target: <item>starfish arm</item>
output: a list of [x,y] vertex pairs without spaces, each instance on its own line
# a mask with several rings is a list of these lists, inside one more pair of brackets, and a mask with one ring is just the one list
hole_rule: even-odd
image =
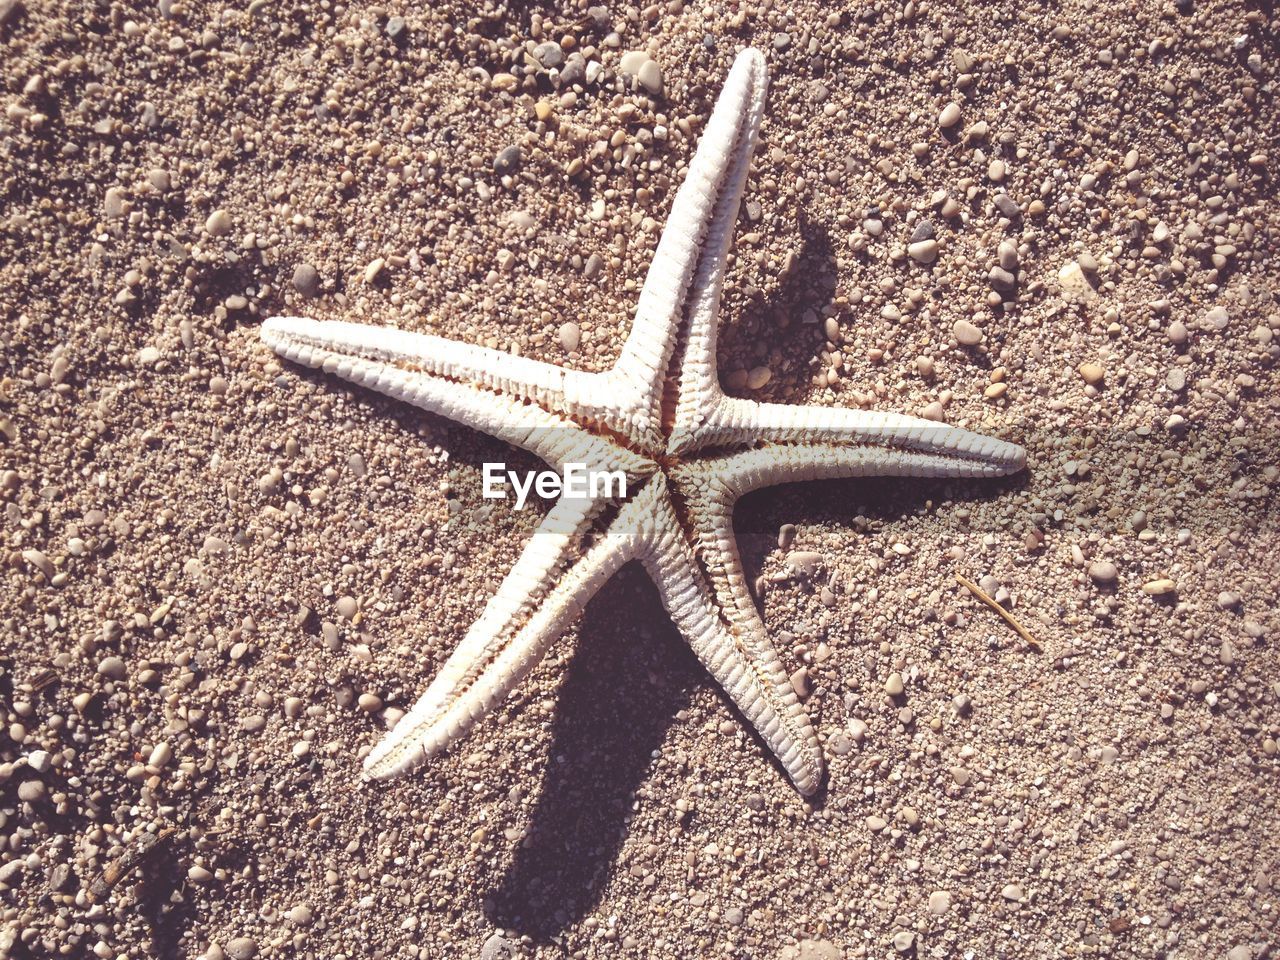
[[540,662],[549,646],[579,614],[589,600],[619,567],[634,556],[637,547],[629,535],[608,534],[593,546],[584,549],[584,536],[607,501],[561,499],[546,517],[478,619],[414,706],[364,760],[365,776],[381,779],[405,772],[459,740]]
[[857,448],[865,446],[935,455],[950,461],[984,464],[982,472],[972,474],[958,463],[959,472],[940,475],[1000,475],[1017,472],[1025,466],[1025,449],[1015,444],[926,419],[893,413],[839,408],[759,403],[744,399],[722,397],[698,438],[698,446],[705,447],[736,443],[762,443],[802,448],[809,445],[815,448],[846,446]]
[[[612,374],[629,397],[634,397],[631,434],[660,449],[666,447],[661,432],[664,381],[679,332],[691,282],[699,275],[701,296],[712,287],[717,300],[724,261],[764,105],[767,87],[767,69],[761,52],[747,48],[736,58],[675,199],[641,291],[632,328]],[[714,311],[709,322],[714,326]]]
[[[690,474],[680,473],[678,481],[695,525],[696,546],[692,548],[684,538],[670,496],[655,501],[650,516],[654,533],[649,549],[639,556],[657,586],[666,610],[700,661],[759,734],[803,796],[813,795],[822,783],[823,759],[817,736],[792,687],[746,587],[732,529],[732,504],[723,490],[682,483]],[[712,485],[715,477],[705,474]]]
[[944,478],[993,478],[1014,472],[1022,466],[1011,467],[1005,458],[976,456],[971,452],[952,454],[926,453],[917,450],[870,445],[816,444],[768,445],[705,461],[736,498],[754,490],[782,483],[829,479],[877,476]]
[[[529,451],[557,468],[568,462],[606,464],[638,478],[653,470],[648,461],[586,431],[573,422],[509,394],[492,392],[505,384],[501,378],[480,386],[454,378],[456,370],[441,362],[445,345],[454,348],[466,345],[385,328],[336,321],[324,322],[295,318],[272,318],[262,325],[260,336],[272,349],[289,360],[330,373],[484,432]],[[507,360],[519,359],[493,351],[488,351]],[[443,345],[440,351],[432,350],[433,343]],[[394,350],[387,343],[399,344]]]
[[678,454],[696,447],[699,431],[709,420],[722,395],[717,372],[716,356],[720,301],[727,268],[727,261],[766,99],[767,78],[763,68],[756,77],[741,134],[708,227],[698,268],[690,288],[674,422],[668,444],[668,452]]
[[596,422],[627,436],[631,421],[618,402],[611,373],[586,373],[480,346],[397,328],[339,321],[319,321],[303,317],[279,316],[266,319],[261,329],[261,338],[278,351],[283,344],[298,349],[305,347],[347,355],[356,355],[397,365],[409,365],[413,370],[521,401],[531,401],[551,414],[584,422]]

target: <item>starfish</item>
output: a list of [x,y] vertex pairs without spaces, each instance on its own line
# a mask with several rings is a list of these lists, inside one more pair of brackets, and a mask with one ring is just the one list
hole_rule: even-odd
[[720,297],[737,214],[766,101],[767,73],[763,54],[748,48],[737,56],[674,202],[639,297],[632,326],[615,366],[603,372],[580,372],[500,351],[389,327],[291,317],[270,317],[261,327],[261,338],[282,356],[454,420],[524,449],[561,471],[567,463],[626,474],[626,493],[591,497],[560,496],[478,618],[414,706],[365,757],[364,776],[382,779],[408,770],[459,740],[524,678],[612,574],[637,559],[653,578],[666,611],[692,650],[779,761],[800,794],[812,795],[822,783],[824,763],[819,739],[766,632],[743,570],[731,522],[735,501],[752,490],[785,482],[838,477],[993,477],[1019,471],[1026,459],[1020,446],[919,418],[883,412],[763,403],[728,396],[721,391],[715,359]]

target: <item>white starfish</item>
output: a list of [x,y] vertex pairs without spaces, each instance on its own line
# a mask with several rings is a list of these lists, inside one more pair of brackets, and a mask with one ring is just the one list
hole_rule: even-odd
[[723,395],[716,370],[716,332],[726,260],[766,98],[764,55],[748,48],[737,57],[679,191],[638,301],[634,324],[613,369],[587,374],[481,347],[385,327],[277,316],[263,323],[260,336],[279,354],[475,428],[530,451],[554,467],[580,462],[595,470],[626,471],[629,497],[559,499],[466,636],[411,711],[368,753],[365,775],[382,778],[405,771],[459,739],[522,679],[616,569],[635,558],[649,570],[671,619],[704,665],[767,744],[802,795],[817,791],[824,761],[817,736],[792,687],[749,592],[732,529],[733,503],[745,493],[774,483],[823,478],[871,476],[992,477],[1021,470],[1026,455],[1019,446],[920,419],[888,413],[752,402]]

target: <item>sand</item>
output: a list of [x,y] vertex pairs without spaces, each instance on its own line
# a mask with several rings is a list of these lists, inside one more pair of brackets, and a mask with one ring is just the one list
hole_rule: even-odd
[[[0,1],[0,331],[0,481],[6,548],[0,611],[0,955],[7,957],[1103,957],[1270,957],[1280,922],[1277,425],[1280,342],[1274,16],[1241,3],[869,5],[832,13],[825,5],[498,6],[295,3],[126,5]],[[400,780],[360,784],[361,757],[426,685],[515,558],[541,512],[480,500],[482,464],[538,465],[477,433],[276,359],[256,338],[261,319],[280,313],[400,325],[595,371],[615,360],[668,205],[734,52],[749,44],[767,51],[773,86],[728,277],[720,362],[725,385],[741,396],[918,413],[1025,444],[1029,470],[1000,482],[831,482],[761,491],[740,504],[735,523],[764,618],[790,669],[808,666],[808,709],[827,747],[828,785],[811,803],[798,796],[684,646],[640,568],[624,569],[513,697],[446,755]],[[976,582],[1025,626],[1033,647],[954,579]]]

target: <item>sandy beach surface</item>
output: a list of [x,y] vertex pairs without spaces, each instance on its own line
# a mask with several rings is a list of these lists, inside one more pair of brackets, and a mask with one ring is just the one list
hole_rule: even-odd
[[[1131,0],[1115,5],[994,2],[542,4],[0,0],[0,487],[4,542],[0,626],[0,957],[137,958],[1076,958],[1264,959],[1280,952],[1280,519],[1277,15],[1267,3]],[[726,281],[719,361],[724,387],[738,396],[919,414],[1025,445],[1029,469],[999,481],[833,481],[758,491],[739,504],[734,523],[763,616],[825,745],[827,786],[806,802],[681,641],[642,568],[621,570],[512,696],[449,752],[401,779],[361,784],[361,759],[418,696],[476,617],[547,508],[480,498],[482,464],[539,465],[493,438],[277,358],[258,338],[261,321],[278,313],[402,326],[591,371],[615,361],[667,211],[730,63],[746,45],[766,52],[772,85]],[[1018,619],[1032,645],[961,585],[966,576]]]

